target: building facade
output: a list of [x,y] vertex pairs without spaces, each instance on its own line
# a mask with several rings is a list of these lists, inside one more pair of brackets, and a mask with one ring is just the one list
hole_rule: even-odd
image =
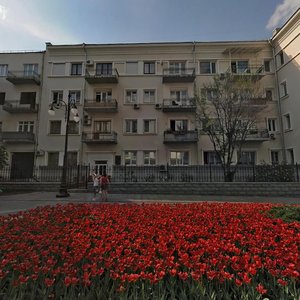
[[20,53],[0,53],[0,110],[1,140],[8,150],[11,165],[26,169],[24,161],[33,166],[58,166],[63,164],[65,129],[64,110],[57,110],[53,117],[48,114],[49,105],[56,100],[68,101],[69,95],[76,104],[80,118],[80,122],[69,121],[68,165],[87,164],[101,168],[114,165],[192,165],[217,163],[212,144],[207,135],[202,131],[196,115],[197,107],[194,97],[196,92],[199,96],[207,84],[211,82],[216,74],[246,75],[255,77],[259,84],[261,94],[264,100],[262,105],[254,103],[257,107],[257,125],[247,138],[242,153],[235,155],[242,155],[243,163],[248,164],[291,162],[300,161],[300,145],[297,138],[300,133],[300,123],[296,116],[300,108],[297,99],[299,88],[300,71],[299,67],[300,31],[300,14],[299,9],[286,24],[268,41],[155,43],[127,44],[105,44],[55,45],[46,42],[46,50],[42,52]]

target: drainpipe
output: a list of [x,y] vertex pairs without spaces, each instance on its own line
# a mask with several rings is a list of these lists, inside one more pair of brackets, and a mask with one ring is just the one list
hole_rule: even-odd
[[281,141],[283,162],[287,162],[286,155],[286,149],[284,136],[283,123],[283,119],[282,112],[280,95],[279,80],[278,76],[276,59],[275,54],[275,48],[272,42],[272,40],[268,40],[269,43],[272,49],[273,58],[274,64],[274,68],[275,78],[276,82],[278,99],[277,103],[279,115],[279,119],[280,133],[281,131],[280,137]]

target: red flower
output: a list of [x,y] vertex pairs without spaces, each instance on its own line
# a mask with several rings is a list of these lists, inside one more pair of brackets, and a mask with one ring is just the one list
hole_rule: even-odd
[[267,293],[267,291],[261,283],[260,282],[256,288],[257,291],[261,294],[262,294],[262,295]]

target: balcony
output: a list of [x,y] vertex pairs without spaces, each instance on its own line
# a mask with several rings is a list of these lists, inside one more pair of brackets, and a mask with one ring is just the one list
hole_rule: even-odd
[[24,84],[33,84],[40,85],[40,76],[37,72],[33,71],[8,71],[8,73],[6,79],[7,80],[13,84],[15,85]]
[[198,139],[198,132],[194,130],[177,131],[173,131],[167,130],[165,131],[164,132],[164,143],[197,143]]
[[194,81],[196,77],[194,68],[180,69],[168,68],[170,69],[164,69],[163,72],[163,83],[176,83],[185,82],[190,83],[194,82]]
[[94,100],[96,99],[90,100],[86,99],[84,105],[84,110],[88,112],[117,112],[118,110],[118,103],[116,99],[112,99],[105,101],[101,101],[101,102]]
[[116,144],[117,142],[117,134],[116,132],[104,133],[94,132],[90,133],[84,132],[82,136],[82,141],[86,143],[95,144]]
[[241,67],[235,66],[231,66],[228,70],[228,72],[232,74],[234,77],[238,79],[245,78],[251,79],[255,81],[259,80],[263,77],[265,76],[265,72],[264,67],[263,65],[250,65]]
[[162,111],[165,112],[196,112],[196,105],[195,100],[194,98],[191,98],[187,99],[175,99],[177,100],[171,99],[165,99],[163,100]]
[[118,83],[119,74],[118,73],[117,69],[114,69],[110,72],[100,74],[102,73],[99,73],[99,75],[96,71],[94,74],[90,74],[87,70],[86,73],[85,78],[88,83],[91,84],[96,84],[111,83],[115,84]]
[[267,141],[271,138],[270,137],[269,133],[267,129],[250,129],[248,133],[245,140],[247,142],[262,142]]
[[20,104],[20,101],[5,101],[4,105],[3,106],[3,110],[10,113],[37,113],[38,111],[38,104],[34,103],[28,104]]
[[35,141],[35,137],[34,133],[30,132],[16,132],[10,131],[12,132],[6,131],[8,132],[1,132],[0,135],[0,140],[4,143],[34,143]]

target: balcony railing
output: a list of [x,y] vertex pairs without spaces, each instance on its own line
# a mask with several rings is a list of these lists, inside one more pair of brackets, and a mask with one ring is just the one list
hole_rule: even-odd
[[100,102],[93,99],[92,100],[86,99],[84,105],[85,112],[86,111],[103,112],[117,112],[118,110],[118,103],[116,99],[112,99]]
[[269,133],[267,129],[250,129],[246,137],[246,140],[244,141],[256,141],[261,142],[266,141],[270,139],[270,137]]
[[3,106],[3,110],[10,113],[34,113],[38,112],[38,104],[34,103],[30,104],[20,104],[20,101],[5,101],[4,105]]
[[104,133],[94,132],[90,133],[84,132],[82,136],[82,141],[86,143],[101,143],[116,144],[117,142],[117,134],[116,132]]
[[18,132],[8,131],[6,132],[4,131],[0,133],[0,140],[4,143],[34,143],[35,141],[35,137],[34,133],[30,132]]
[[118,83],[119,74],[118,73],[117,69],[113,69],[111,72],[103,73],[97,73],[96,70],[94,74],[90,74],[87,70],[86,73],[85,78],[87,82],[91,84],[106,83]]
[[167,130],[165,131],[164,132],[164,143],[196,143],[198,140],[198,132],[194,130],[173,131]]
[[263,65],[250,65],[243,67],[238,67],[232,66],[226,71],[239,78],[242,76],[249,77],[251,76],[251,80],[252,79],[260,80],[263,77],[265,76],[265,72],[264,67]]
[[6,79],[15,85],[22,84],[33,84],[40,85],[40,76],[37,72],[33,71],[8,71]]
[[193,98],[190,98],[186,99],[164,99],[163,101],[162,110],[165,112],[195,112],[196,110],[196,106],[195,99]]
[[195,73],[195,69],[193,68],[178,69],[174,68],[163,69],[163,83],[182,82],[194,82],[194,81],[196,77]]

